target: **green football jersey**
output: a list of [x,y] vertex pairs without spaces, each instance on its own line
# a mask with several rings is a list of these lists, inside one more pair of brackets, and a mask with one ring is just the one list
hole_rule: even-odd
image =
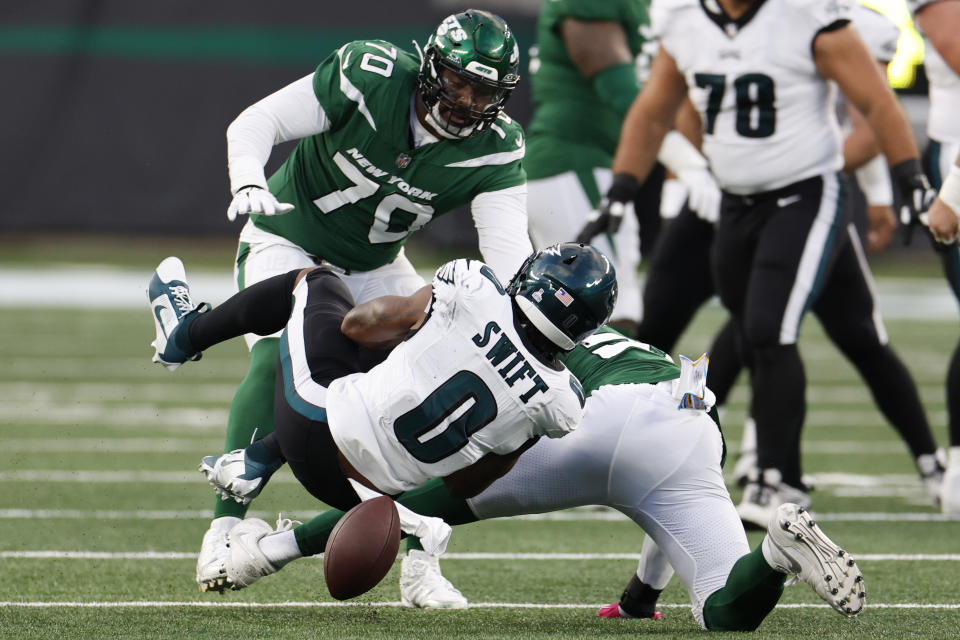
[[583,170],[611,165],[619,137],[623,116],[600,99],[590,80],[582,76],[570,58],[561,35],[560,26],[564,19],[573,18],[588,21],[612,21],[620,24],[625,30],[630,50],[635,59],[638,77],[645,78],[651,57],[642,49],[649,33],[648,0],[549,0],[543,3],[538,22],[536,48],[531,50],[530,73],[534,114],[528,129],[529,138],[525,166],[530,179],[547,177],[571,170]]
[[663,351],[644,343],[626,337],[612,329],[604,327],[567,353],[561,355],[561,359],[567,367],[580,381],[587,396],[600,387],[606,385],[646,383],[655,383],[680,377],[680,368]]
[[503,113],[493,126],[472,137],[460,140],[442,140],[413,149],[409,122],[412,96],[417,89],[419,58],[384,41],[354,41],[343,46],[318,66],[313,78],[314,91],[332,125],[326,132],[302,139],[278,171],[268,179],[269,188],[279,201],[294,204],[295,210],[281,216],[252,215],[255,226],[288,239],[312,254],[342,268],[366,271],[392,262],[409,235],[436,216],[467,204],[480,193],[522,185],[527,180],[521,164],[525,149],[523,129]]

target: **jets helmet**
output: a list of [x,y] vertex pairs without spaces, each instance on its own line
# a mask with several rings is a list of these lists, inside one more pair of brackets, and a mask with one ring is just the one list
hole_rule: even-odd
[[534,253],[524,262],[506,290],[515,300],[520,310],[541,333],[562,350],[569,351],[607,322],[615,305],[618,291],[614,267],[605,255],[590,245],[579,243],[559,243]]
[[453,139],[469,137],[490,126],[500,113],[519,78],[519,49],[513,33],[503,19],[489,12],[470,9],[446,18],[429,38],[423,52],[419,74],[419,91],[427,110],[427,120],[441,135]]

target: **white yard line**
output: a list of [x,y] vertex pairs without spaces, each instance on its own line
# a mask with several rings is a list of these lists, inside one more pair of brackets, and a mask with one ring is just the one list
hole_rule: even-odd
[[[37,551],[0,551],[0,559],[36,559],[81,560],[93,559],[102,560],[174,560],[195,559],[198,555],[194,552],[167,552],[145,551],[121,552],[39,550]],[[507,561],[585,561],[608,560],[637,560],[641,557],[639,553],[548,553],[453,552],[442,555],[444,560],[490,561],[494,560]],[[853,554],[858,561],[918,561],[931,562],[960,561],[960,554]],[[320,554],[309,559],[321,559]]]
[[[284,608],[336,608],[347,607],[360,608],[383,607],[401,607],[405,605],[398,601],[366,602],[234,602],[212,601],[100,601],[83,602],[77,601],[0,601],[0,608],[173,608],[184,607],[261,609]],[[596,609],[609,603],[553,603],[549,604],[532,603],[470,602],[470,609]],[[960,609],[960,604],[952,603],[880,603],[870,602],[869,607],[873,609],[922,609],[955,610]],[[826,604],[790,603],[776,605],[777,609],[823,609],[830,607]],[[657,603],[659,609],[690,608],[690,603]]]

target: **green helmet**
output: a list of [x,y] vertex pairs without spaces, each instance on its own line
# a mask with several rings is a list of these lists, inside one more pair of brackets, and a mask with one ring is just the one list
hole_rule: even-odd
[[592,246],[581,243],[560,243],[536,252],[528,258],[510,282],[507,291],[514,299],[521,311],[539,331],[562,350],[569,351],[607,322],[615,305],[618,291],[614,266],[603,254]]
[[470,9],[447,17],[430,37],[424,49],[419,76],[419,91],[427,109],[427,120],[442,135],[452,139],[468,137],[490,126],[498,116],[519,79],[519,49],[511,30],[503,19],[486,11]]

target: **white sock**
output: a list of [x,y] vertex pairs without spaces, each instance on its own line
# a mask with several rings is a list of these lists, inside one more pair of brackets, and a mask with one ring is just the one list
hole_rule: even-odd
[[237,524],[241,522],[241,518],[230,516],[222,516],[212,520],[209,528],[212,530],[217,530],[225,534]]
[[258,546],[270,563],[276,567],[279,568],[295,559],[304,557],[298,546],[296,540],[293,530],[291,530],[277,532],[269,534],[260,539]]

